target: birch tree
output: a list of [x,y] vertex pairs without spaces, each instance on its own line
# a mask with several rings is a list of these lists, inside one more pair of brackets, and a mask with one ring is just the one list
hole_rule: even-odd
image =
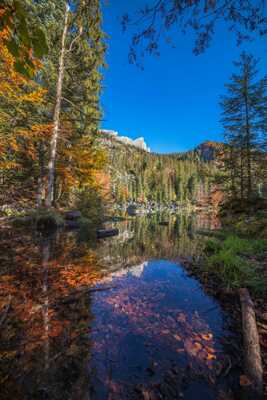
[[62,36],[61,47],[59,62],[58,77],[56,95],[56,101],[53,120],[53,129],[52,136],[50,144],[50,158],[48,168],[48,183],[46,203],[46,207],[51,207],[53,201],[54,193],[55,171],[55,167],[57,148],[58,139],[60,126],[60,117],[62,98],[62,90],[64,75],[65,64],[66,42],[69,25],[69,19],[70,7],[67,1],[66,3],[64,25]]

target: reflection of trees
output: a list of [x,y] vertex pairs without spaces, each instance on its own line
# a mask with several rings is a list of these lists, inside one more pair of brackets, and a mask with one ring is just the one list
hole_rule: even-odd
[[[0,260],[1,266],[0,289],[0,313],[4,309],[10,295],[12,304],[1,328],[0,361],[2,385],[0,399],[58,399],[81,398],[87,391],[88,379],[86,367],[88,363],[90,347],[88,335],[88,327],[92,316],[90,312],[90,295],[78,296],[73,303],[63,303],[73,291],[78,291],[82,288],[93,284],[97,278],[98,273],[92,274],[92,265],[96,265],[94,254],[84,246],[77,247],[74,236],[55,236],[51,238],[39,238],[34,241],[30,234],[15,235],[6,233],[7,239],[1,237],[1,253]],[[73,262],[74,254],[77,258]]]
[[[86,293],[82,295],[85,289],[102,280],[103,276],[114,270],[129,266],[137,266],[133,270],[133,276],[138,275],[143,263],[149,259],[171,259],[199,254],[201,250],[201,241],[196,233],[197,229],[206,228],[208,223],[204,217],[180,216],[168,217],[169,226],[160,226],[159,222],[168,218],[163,216],[153,216],[144,218],[137,218],[119,223],[120,236],[101,241],[92,249],[92,244],[75,233],[58,233],[51,237],[33,237],[30,233],[6,231],[0,234],[0,315],[9,310],[0,328],[1,341],[0,346],[0,380],[2,384],[0,399],[45,399],[60,400],[81,398],[88,392],[88,376],[87,369],[91,346],[88,333],[89,326],[92,319],[90,296]],[[73,298],[73,293],[79,294]]]
[[[149,217],[140,217],[117,224],[120,230],[121,234],[119,238],[115,237],[106,241],[102,241],[99,245],[97,252],[101,262],[115,269],[125,266],[137,265],[149,259],[173,259],[198,256],[201,253],[204,239],[197,234],[199,229],[216,227],[217,220],[213,217],[209,215],[190,215],[180,214],[166,217],[157,215]],[[164,219],[169,221],[168,226],[163,226],[158,223]]]

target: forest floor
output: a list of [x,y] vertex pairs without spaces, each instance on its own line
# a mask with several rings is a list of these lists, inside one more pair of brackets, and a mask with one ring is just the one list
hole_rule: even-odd
[[225,308],[230,309],[235,318],[237,329],[242,330],[241,310],[238,293],[238,289],[244,287],[248,288],[254,302],[259,336],[264,373],[263,381],[264,383],[264,398],[267,397],[267,212],[262,211],[248,217],[244,215],[234,216],[232,215],[225,219],[222,230],[214,232],[201,232],[209,236],[206,242],[205,249],[203,257],[192,262],[183,261],[189,273],[197,277],[203,284],[206,290],[217,297]]

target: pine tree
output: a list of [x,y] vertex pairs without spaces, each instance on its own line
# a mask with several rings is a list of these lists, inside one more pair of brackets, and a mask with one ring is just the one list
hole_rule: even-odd
[[231,82],[227,84],[228,94],[222,98],[221,106],[223,110],[222,117],[222,122],[224,129],[225,140],[228,145],[228,150],[225,162],[225,167],[232,196],[237,196],[243,200],[250,200],[252,196],[256,193],[257,172],[259,168],[258,157],[263,150],[260,138],[264,128],[263,115],[267,107],[266,94],[266,78],[262,79],[257,79],[258,72],[257,67],[258,61],[250,54],[242,53],[239,61],[234,64],[239,69],[239,73],[231,75]]

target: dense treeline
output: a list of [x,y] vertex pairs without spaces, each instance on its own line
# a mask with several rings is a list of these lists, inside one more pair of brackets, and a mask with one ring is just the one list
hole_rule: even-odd
[[149,153],[131,146],[125,145],[120,143],[114,139],[105,140],[108,145],[108,155],[109,159],[108,168],[111,178],[111,189],[113,197],[117,202],[121,204],[134,201],[135,202],[143,203],[152,202],[160,204],[183,203],[193,203],[200,202],[207,198],[214,186],[213,184],[217,169],[216,165],[212,162],[205,162],[200,156],[198,152],[191,152],[187,154],[176,154],[164,155]]
[[[96,135],[101,116],[99,104],[102,77],[100,71],[104,65],[105,37],[101,27],[101,13],[99,1],[95,0],[89,2],[72,2],[71,10],[67,1],[40,0],[25,2],[5,2],[1,5],[0,48],[0,167],[1,193],[0,205],[14,203],[24,206],[43,206],[48,198],[48,205],[67,206],[78,202],[88,195],[92,199],[91,192],[98,189],[96,176],[101,169],[105,158],[103,152],[97,144]],[[26,60],[21,61],[21,49],[25,49]],[[29,32],[34,33],[38,26],[38,36],[29,37]],[[43,55],[41,46],[48,47]],[[32,44],[39,40],[39,47]]]

